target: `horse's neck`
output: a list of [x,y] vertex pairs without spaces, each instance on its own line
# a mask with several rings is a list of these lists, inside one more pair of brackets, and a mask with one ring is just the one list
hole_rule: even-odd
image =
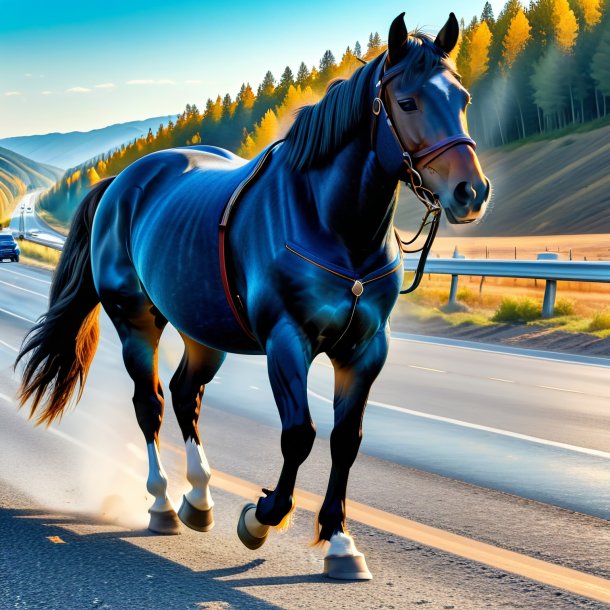
[[310,170],[310,183],[322,227],[330,233],[338,237],[353,256],[363,260],[385,249],[393,238],[394,194],[396,182],[388,179],[382,171],[375,159],[366,139],[362,137],[354,140],[342,149],[334,159],[323,168]]

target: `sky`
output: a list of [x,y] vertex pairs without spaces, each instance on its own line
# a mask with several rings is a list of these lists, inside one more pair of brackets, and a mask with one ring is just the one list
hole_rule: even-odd
[[[268,69],[278,78],[288,64],[296,74],[300,62],[317,66],[325,50],[330,49],[339,60],[346,47],[359,40],[364,50],[370,32],[378,31],[385,40],[392,19],[404,10],[407,28],[420,27],[433,35],[441,28],[452,10],[467,21],[480,14],[485,0],[423,2],[411,0],[311,0],[307,2],[178,0],[105,0],[101,3],[70,0],[0,0],[0,138],[53,132],[86,131],[115,123],[180,113],[188,102],[203,108],[208,98],[229,92],[233,98],[243,82],[250,82],[255,90]],[[504,2],[492,2],[496,17]]]

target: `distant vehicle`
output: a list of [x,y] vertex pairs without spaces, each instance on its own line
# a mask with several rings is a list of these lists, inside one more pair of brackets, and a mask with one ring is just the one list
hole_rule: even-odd
[[0,261],[19,262],[20,254],[20,249],[11,233],[0,233]]
[[27,212],[31,212],[33,209],[31,205],[28,205],[26,209]]

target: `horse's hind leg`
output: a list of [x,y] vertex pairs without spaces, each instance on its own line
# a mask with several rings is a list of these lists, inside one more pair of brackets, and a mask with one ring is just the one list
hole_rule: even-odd
[[274,327],[266,344],[269,377],[282,423],[281,446],[284,462],[278,482],[273,491],[263,490],[266,496],[259,499],[258,505],[250,504],[244,507],[238,525],[238,534],[242,542],[250,549],[255,549],[263,545],[271,525],[281,527],[294,507],[293,495],[298,469],[310,453],[314,442],[316,432],[310,413],[307,400],[307,376],[311,361],[312,348],[303,339],[302,332],[285,319]]
[[318,517],[318,523],[320,527],[319,541],[328,541],[330,545],[325,560],[325,574],[333,578],[355,580],[367,580],[371,578],[363,555],[356,548],[345,527],[345,502],[349,471],[357,456],[362,436],[362,419],[371,385],[381,370],[387,356],[388,344],[386,333],[382,330],[373,339],[364,351],[355,358],[333,358],[335,374],[334,425],[330,440],[332,464],[328,489]]
[[159,451],[159,433],[162,421],[164,404],[163,393],[157,370],[158,343],[167,321],[154,307],[146,295],[142,292],[127,296],[114,293],[102,292],[102,303],[118,332],[122,343],[124,363],[128,373],[134,382],[134,394],[133,399],[137,420],[146,440],[149,465],[149,472],[147,480],[147,490],[154,498],[154,502],[149,510],[150,515],[149,530],[165,534],[175,534],[180,532],[180,525],[174,508],[167,495],[167,477],[161,463]]
[[183,335],[185,350],[181,362],[170,383],[173,406],[184,438],[186,448],[187,472],[186,477],[193,488],[184,495],[178,514],[183,523],[189,527],[198,531],[209,531],[213,526],[213,501],[209,490],[210,468],[200,441],[197,424],[205,385],[210,382],[224,361],[226,354],[202,345]]

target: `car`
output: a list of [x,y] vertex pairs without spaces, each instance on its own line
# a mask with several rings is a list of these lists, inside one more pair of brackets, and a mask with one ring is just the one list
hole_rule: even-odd
[[20,249],[11,233],[0,233],[0,262],[7,260],[10,262],[19,262],[20,254]]
[[33,209],[31,205],[28,205],[26,209],[27,212],[32,212]]

